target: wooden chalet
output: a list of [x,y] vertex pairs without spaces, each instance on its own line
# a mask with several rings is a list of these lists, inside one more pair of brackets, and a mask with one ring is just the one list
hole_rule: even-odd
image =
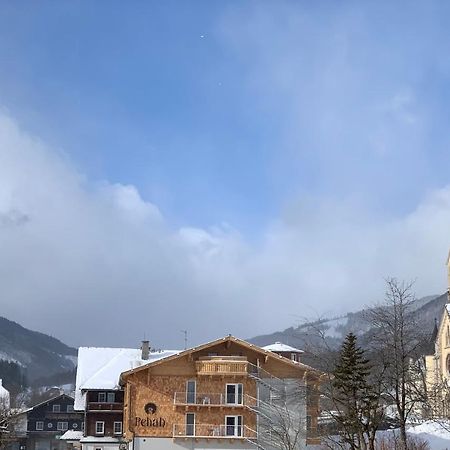
[[154,448],[169,450],[180,450],[180,447],[218,449],[272,449],[283,448],[280,441],[280,430],[285,426],[285,431],[295,444],[292,449],[321,444],[316,434],[319,409],[317,393],[322,374],[309,366],[256,346],[231,335],[124,372],[121,376],[120,382],[124,389],[124,437],[130,446],[130,450],[150,450]]
[[18,448],[25,450],[66,450],[66,443],[59,438],[68,430],[74,430],[78,431],[82,430],[83,424],[83,415],[74,411],[74,399],[66,394],[62,394],[42,402],[30,408],[21,414],[26,424],[26,431],[18,444]]

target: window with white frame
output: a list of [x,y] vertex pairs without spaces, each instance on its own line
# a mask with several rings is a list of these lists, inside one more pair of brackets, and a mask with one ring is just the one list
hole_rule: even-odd
[[57,430],[60,431],[64,431],[68,430],[68,422],[62,421],[58,421],[57,424]]
[[120,421],[115,421],[114,424],[114,434],[117,435],[121,435],[122,433],[122,422]]
[[226,384],[226,403],[229,404],[237,404],[241,405],[243,401],[243,385],[240,383],[228,383],[230,384]]
[[53,423],[52,422],[48,422],[47,427],[48,429],[52,429],[53,427]]
[[61,408],[59,404],[54,404],[52,408],[52,412],[57,413],[59,413],[61,410]]
[[243,423],[242,416],[238,415],[240,416],[226,416],[225,418],[225,422],[226,436],[243,436],[242,423]]
[[68,404],[66,408],[66,411],[69,412],[73,412],[74,410],[74,406],[69,404]]
[[96,434],[100,434],[98,435],[104,434],[104,421],[96,421],[95,424],[95,430]]
[[185,419],[186,431],[186,436],[195,436],[195,413],[186,413]]
[[37,421],[36,424],[36,430],[38,431],[42,431],[44,428],[44,422],[42,421]]
[[99,392],[98,395],[98,401],[99,403],[103,403],[106,402],[106,393],[104,392]]
[[115,401],[115,394],[114,392],[111,392],[107,393],[107,402],[110,403],[114,403]]

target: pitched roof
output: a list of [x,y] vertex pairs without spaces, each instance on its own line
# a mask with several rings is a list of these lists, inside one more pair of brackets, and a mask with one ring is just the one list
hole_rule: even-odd
[[158,352],[150,352],[148,361],[141,359],[141,349],[117,348],[85,347],[80,347],[78,351],[78,362],[76,378],[75,401],[74,410],[82,410],[85,408],[84,393],[87,390],[96,390],[98,389],[111,390],[119,389],[119,378],[121,373],[140,366],[149,362],[169,356],[178,353],[178,350],[166,350]]
[[79,430],[68,430],[59,438],[60,440],[79,441],[83,436],[83,431]]
[[151,366],[159,365],[164,363],[214,346],[223,342],[233,342],[245,348],[259,353],[271,358],[279,360],[286,364],[293,365],[296,369],[300,368],[306,371],[314,373],[320,376],[322,372],[308,365],[294,361],[250,343],[244,340],[242,340],[231,335],[214,340],[198,346],[185,350],[181,352],[143,365],[134,369],[129,370],[121,374],[120,380],[122,384],[129,375],[146,369]]
[[276,343],[272,344],[262,347],[262,349],[274,352],[289,352],[304,353],[304,351],[282,343],[280,342],[274,342]]
[[66,397],[72,400],[74,400],[74,398],[73,397],[63,393],[51,398],[45,400],[39,403],[32,406],[25,411],[29,411],[36,408],[48,403],[52,402],[63,397]]

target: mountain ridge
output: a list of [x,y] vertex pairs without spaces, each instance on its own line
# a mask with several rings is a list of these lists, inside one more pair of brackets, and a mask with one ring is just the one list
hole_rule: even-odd
[[[348,333],[352,332],[359,336],[363,341],[370,330],[370,325],[364,317],[370,307],[355,312],[351,312],[332,318],[324,318],[308,321],[295,327],[290,327],[284,330],[257,336],[248,339],[248,341],[259,346],[265,346],[277,341],[285,343],[304,350],[319,344],[320,337],[317,335],[322,334],[325,338],[327,345],[333,349],[337,349],[340,345]],[[423,330],[431,334],[434,328],[435,319],[439,323],[441,319],[444,306],[448,301],[448,297],[447,292],[439,295],[434,295],[422,297],[414,301],[415,308],[414,312]]]
[[32,382],[37,379],[73,370],[76,366],[77,349],[70,347],[58,339],[41,332],[31,330],[26,328],[19,324],[4,317],[0,317],[0,361],[7,361],[19,366],[27,380]]

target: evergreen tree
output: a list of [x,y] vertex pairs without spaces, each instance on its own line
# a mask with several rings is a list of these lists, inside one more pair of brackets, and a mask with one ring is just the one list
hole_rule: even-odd
[[357,338],[353,333],[349,333],[342,346],[337,363],[333,372],[333,379],[332,383],[334,400],[339,412],[336,417],[342,439],[353,449],[359,449],[374,448],[375,433],[380,421],[378,406],[379,397],[368,380],[370,369],[369,360],[365,358],[364,350],[357,346]]

